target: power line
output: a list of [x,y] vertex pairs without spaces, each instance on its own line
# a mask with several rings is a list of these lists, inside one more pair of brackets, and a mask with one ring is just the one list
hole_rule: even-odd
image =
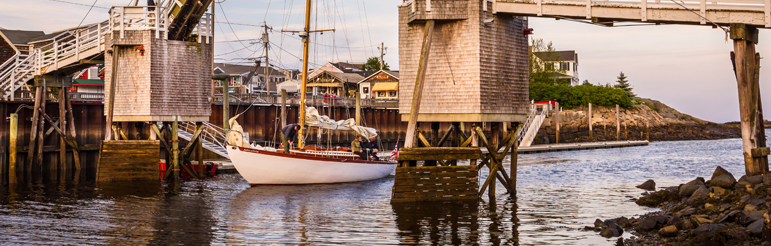
[[79,3],[66,1],[60,0],[48,0],[50,1],[64,3],[75,5],[77,5],[89,7],[94,6],[91,8],[109,9],[111,8],[106,7],[90,5],[86,4]]

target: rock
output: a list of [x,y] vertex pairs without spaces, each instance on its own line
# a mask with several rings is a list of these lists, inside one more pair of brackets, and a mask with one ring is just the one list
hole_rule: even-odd
[[716,233],[726,225],[720,224],[703,224],[698,227],[692,231],[694,235],[709,234],[714,234]]
[[751,204],[747,204],[747,206],[746,204],[743,211],[753,211],[757,210],[756,206],[755,206]]
[[672,225],[661,228],[657,233],[663,237],[672,237],[677,235],[679,231],[675,225]]
[[757,236],[761,235],[763,226],[763,220],[761,219],[750,224],[747,228],[752,234]]
[[689,200],[696,201],[701,201],[710,198],[710,194],[709,190],[704,187],[701,187],[695,191],[690,197]]
[[731,175],[731,173],[719,166],[717,166],[715,171],[713,173],[712,177],[710,179],[712,180],[719,176],[726,174],[728,174],[732,176],[733,177],[733,175]]
[[727,231],[726,234],[731,237],[739,240],[742,241],[749,239],[749,235],[747,233],[746,228],[742,227],[737,227]]
[[752,199],[747,201],[747,204],[752,205],[756,207],[758,207],[765,203],[766,199],[765,197],[760,197],[762,198],[758,198]]
[[708,203],[707,202],[704,206],[705,209],[712,212],[718,212],[720,208],[712,204]]
[[710,181],[710,184],[721,187],[722,188],[729,188],[734,187],[734,186],[737,182],[735,178],[730,174],[725,174],[718,176]]
[[767,173],[762,175],[763,177],[763,183],[767,184],[771,184],[771,173]]
[[613,237],[614,235],[614,233],[611,228],[605,228],[600,232],[600,236],[607,238]]
[[730,204],[724,204],[720,205],[720,210],[723,211],[728,209],[732,207],[731,206]]
[[601,227],[603,223],[604,222],[599,219],[596,219],[594,223],[594,226],[597,228]]
[[647,217],[639,221],[638,226],[638,231],[649,231],[655,229],[658,223],[656,219],[656,218],[651,217]]
[[713,223],[713,220],[709,219],[706,215],[694,215],[690,217],[691,222],[696,225],[709,224]]
[[763,219],[763,215],[765,212],[766,211],[753,210],[751,211],[744,211],[743,213],[749,220],[750,221],[754,222],[754,221]]
[[[733,210],[735,211],[732,211],[726,215],[721,219],[717,222],[720,223],[721,223],[731,218],[740,213],[741,212],[737,210]],[[733,221],[732,219],[731,221]]]
[[624,246],[624,239],[622,238],[618,238],[617,243],[616,241],[616,246]]
[[679,191],[678,193],[680,197],[689,197],[698,189],[702,187],[706,187],[703,185],[682,185],[681,187],[680,185]]
[[652,193],[646,196],[642,197],[636,201],[636,204],[643,206],[653,207],[657,207],[661,204],[668,201],[674,201],[679,200],[677,194],[674,193],[667,190],[661,190]]
[[742,202],[746,202],[750,200],[751,196],[749,195],[745,195],[741,197],[740,200]]
[[694,225],[690,220],[684,220],[683,223],[682,229],[685,230],[690,230],[696,227]]
[[678,212],[679,214],[680,212],[681,216],[688,216],[695,213],[696,211],[696,209],[691,207],[687,207]]
[[721,196],[725,194],[726,190],[720,187],[716,186],[712,186],[711,188],[710,186],[710,191],[715,194]]
[[636,186],[638,188],[651,191],[655,190],[655,187],[656,185],[654,181],[655,180],[648,180],[643,183],[643,184]]
[[734,185],[734,189],[738,191],[747,191],[747,187],[752,185],[747,181],[745,180],[740,180]]
[[750,176],[745,179],[750,183],[750,184],[755,185],[759,184],[763,182],[763,175],[756,175],[754,176]]
[[697,178],[684,184],[685,185],[705,185],[705,182],[704,178],[700,177],[697,177]]

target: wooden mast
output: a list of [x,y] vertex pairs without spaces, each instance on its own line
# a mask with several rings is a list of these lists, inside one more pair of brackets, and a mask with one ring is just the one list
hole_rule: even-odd
[[[299,109],[300,117],[299,121],[300,125],[298,132],[298,148],[304,148],[303,137],[303,129],[302,129],[305,124],[305,107],[307,78],[308,62],[308,50],[309,48],[308,43],[310,24],[310,20],[311,0],[306,0],[306,13],[304,33],[301,33],[302,40],[303,44],[303,58],[302,60],[303,64],[302,68],[301,95]],[[303,34],[305,35],[303,38]]]

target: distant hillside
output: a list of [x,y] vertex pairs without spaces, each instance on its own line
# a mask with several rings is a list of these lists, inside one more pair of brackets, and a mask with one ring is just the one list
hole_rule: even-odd
[[708,121],[702,120],[687,114],[682,113],[673,108],[672,108],[661,102],[656,100],[645,98],[636,98],[644,102],[645,105],[649,107],[660,115],[665,119],[672,122],[679,123],[693,123],[700,124],[713,123]]

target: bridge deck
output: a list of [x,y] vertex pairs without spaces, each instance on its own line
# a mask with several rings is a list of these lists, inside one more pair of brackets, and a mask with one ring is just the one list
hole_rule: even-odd
[[[591,19],[603,21],[628,21],[658,23],[704,25],[710,21],[723,25],[738,23],[767,28],[771,27],[771,0],[754,0],[680,1],[676,3],[671,0],[611,1],[576,0],[500,0],[494,1],[494,11],[524,16],[539,16],[578,19]],[[708,21],[701,17],[706,17]]]

